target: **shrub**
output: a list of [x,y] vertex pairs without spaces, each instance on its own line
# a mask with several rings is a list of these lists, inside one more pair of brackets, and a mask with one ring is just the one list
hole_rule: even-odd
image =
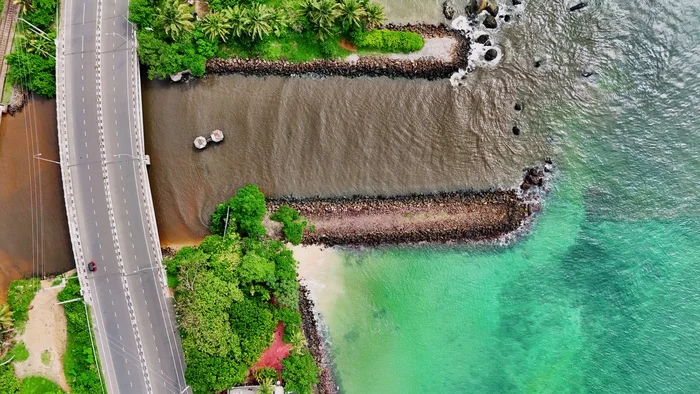
[[20,341],[20,342],[16,343],[8,353],[6,358],[8,359],[14,356],[13,362],[20,362],[24,361],[28,359],[29,355],[28,351],[24,342]]
[[55,70],[55,60],[50,57],[45,57],[39,54],[26,52],[23,48],[18,48],[7,56],[7,62],[10,67],[9,78],[11,83],[34,92],[42,96],[49,98],[54,97],[56,93]]
[[44,30],[53,25],[56,13],[56,6],[57,4],[56,0],[31,0],[31,9],[23,15],[23,18],[32,24],[43,30]]
[[[82,301],[62,304],[67,321],[67,342],[63,359],[64,374],[73,394],[89,394],[103,392],[104,388],[101,384],[96,365],[97,361],[97,355],[93,353],[90,329],[87,322],[86,308]],[[68,280],[66,286],[58,295],[58,301],[65,301],[80,297],[80,288],[77,280]]]
[[11,283],[8,291],[7,302],[10,308],[13,312],[13,318],[15,327],[18,331],[22,331],[28,317],[28,310],[29,306],[40,286],[40,281],[36,278],[29,279],[24,279],[16,280]]
[[272,368],[266,367],[258,369],[254,372],[254,376],[257,381],[260,382],[263,380],[268,379],[272,380],[273,382],[277,380],[278,380],[278,374],[276,370]]
[[361,49],[378,51],[388,53],[407,53],[417,51],[423,48],[424,43],[423,39],[419,34],[411,32],[394,31],[381,29],[383,30],[373,30],[365,32],[356,32],[353,36],[353,42]]
[[282,372],[282,378],[285,382],[285,391],[289,392],[293,392],[297,394],[311,394],[312,390],[312,384],[318,383],[318,375],[319,369],[308,350],[303,350],[298,354],[294,354],[282,360],[283,369]]
[[0,367],[0,393],[7,394],[14,394],[19,393],[20,387],[20,381],[15,377],[13,365],[7,364]]
[[55,383],[43,377],[37,376],[29,376],[31,377],[24,378],[21,382],[21,394],[64,394],[64,391]]
[[300,332],[301,320],[301,315],[296,311],[289,308],[284,307],[277,309],[276,314],[276,319],[282,322],[285,326],[284,330],[283,341],[286,343],[291,343],[295,335]]
[[287,205],[282,205],[275,213],[270,216],[270,219],[282,223],[282,232],[284,235],[286,240],[295,245],[299,245],[302,240],[304,230],[308,223],[300,216],[298,212]]

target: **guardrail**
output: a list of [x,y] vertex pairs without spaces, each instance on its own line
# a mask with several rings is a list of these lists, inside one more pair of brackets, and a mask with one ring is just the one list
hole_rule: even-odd
[[[170,298],[170,292],[168,291],[167,276],[163,265],[154,207],[152,203],[152,194],[145,161],[140,159],[138,167],[139,171],[141,193],[143,203],[148,213],[146,219],[151,246],[153,250],[154,258],[159,267],[158,274],[161,284],[161,290],[166,298]],[[132,28],[133,44],[131,48],[131,54],[132,72],[131,77],[132,89],[132,108],[135,128],[134,133],[139,157],[143,157],[145,153],[144,134],[142,112],[142,100],[140,84],[140,76],[137,52],[138,43],[136,35],[136,31]]]
[[[69,230],[79,283],[81,288],[80,292],[89,305],[93,304],[92,293],[88,281],[88,276],[79,233],[79,228],[72,181],[70,174],[70,151],[68,146],[66,102],[65,95],[65,38],[61,28],[56,40],[56,50],[57,112],[58,143],[64,195],[67,213]],[[65,10],[61,9],[61,15],[66,15]]]

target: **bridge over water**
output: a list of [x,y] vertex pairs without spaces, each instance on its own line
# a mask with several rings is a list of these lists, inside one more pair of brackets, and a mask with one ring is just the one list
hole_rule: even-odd
[[[184,379],[185,365],[164,272],[144,153],[140,82],[134,28],[128,21],[128,0],[62,0],[60,27],[57,42],[57,110],[62,177],[72,246],[84,297],[91,308],[98,352],[108,393],[191,393]],[[95,261],[97,269],[94,273],[86,270],[89,261]]]

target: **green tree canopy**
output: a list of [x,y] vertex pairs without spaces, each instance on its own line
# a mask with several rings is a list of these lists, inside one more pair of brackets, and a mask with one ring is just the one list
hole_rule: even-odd
[[318,374],[319,370],[308,350],[303,351],[293,354],[282,360],[283,369],[282,372],[282,377],[285,382],[285,390],[291,392],[298,394],[312,394],[312,384],[318,383]]
[[269,219],[282,223],[282,232],[286,240],[294,245],[299,245],[302,240],[304,231],[307,226],[307,221],[302,218],[298,212],[287,205],[281,205],[276,212],[271,215]]
[[225,42],[231,30],[231,25],[229,22],[229,14],[225,12],[213,12],[204,17],[201,23],[202,29],[203,31],[209,38],[214,39],[218,38]]
[[162,29],[166,34],[172,38],[175,38],[182,33],[191,31],[194,27],[192,21],[193,17],[188,10],[188,5],[177,0],[164,0],[161,6],[157,8],[157,14],[155,20],[157,26]]

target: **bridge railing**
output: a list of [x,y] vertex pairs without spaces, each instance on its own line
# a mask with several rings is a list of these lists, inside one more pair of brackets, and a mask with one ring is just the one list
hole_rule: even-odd
[[[68,146],[65,73],[65,38],[63,29],[59,27],[59,33],[56,39],[56,48],[57,118],[58,139],[60,162],[62,177],[64,197],[73,253],[76,266],[76,270],[81,289],[81,294],[91,306],[93,302],[92,293],[88,283],[86,261],[82,250],[74,191],[70,171],[70,150]],[[61,16],[59,22],[60,26],[65,26],[64,20],[66,13],[63,7],[63,2],[61,2]]]

